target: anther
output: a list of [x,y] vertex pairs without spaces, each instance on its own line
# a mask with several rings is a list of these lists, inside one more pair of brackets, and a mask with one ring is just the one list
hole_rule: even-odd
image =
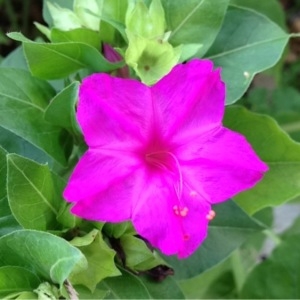
[[210,210],[208,214],[206,215],[206,219],[210,220],[209,221],[213,220],[216,215],[215,211],[211,210]]
[[188,213],[188,211],[189,211],[187,207],[178,207],[176,204],[173,208],[173,210],[175,214],[175,215],[183,217],[186,217]]

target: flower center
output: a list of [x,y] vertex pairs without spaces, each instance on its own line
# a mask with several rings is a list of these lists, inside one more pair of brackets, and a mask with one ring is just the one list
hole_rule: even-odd
[[166,151],[155,151],[157,152],[152,152],[148,154],[146,154],[146,160],[150,165],[151,166],[163,171],[170,173],[174,179],[174,188],[179,202],[180,204],[182,196],[183,182],[181,168],[179,162],[177,158],[172,152]]

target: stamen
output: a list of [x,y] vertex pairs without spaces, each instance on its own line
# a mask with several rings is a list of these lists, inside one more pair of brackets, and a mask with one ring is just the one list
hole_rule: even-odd
[[175,171],[178,175],[178,186],[174,186],[177,197],[179,201],[181,201],[183,188],[183,181],[181,169],[179,162],[176,156],[172,153],[168,151],[160,151],[156,152],[152,152],[146,155],[146,159],[153,165],[165,171],[167,170],[173,172],[171,173],[175,172],[170,167],[166,161],[162,158],[155,156],[160,154],[164,155],[165,154],[172,158],[175,163],[176,167]]
[[186,217],[188,213],[188,211],[189,211],[187,207],[178,207],[176,204],[173,208],[173,210],[175,214],[175,215],[183,217]]
[[208,214],[207,213],[206,217],[209,221],[213,220],[216,215],[215,211],[211,210],[210,210]]

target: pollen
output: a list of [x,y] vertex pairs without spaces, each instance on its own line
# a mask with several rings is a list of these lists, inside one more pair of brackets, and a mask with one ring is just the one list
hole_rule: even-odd
[[175,214],[175,215],[183,217],[186,217],[188,213],[188,211],[189,211],[187,207],[180,207],[176,205],[173,208],[173,210]]
[[206,215],[206,219],[210,220],[209,221],[213,220],[216,215],[215,211],[211,210],[210,210],[208,214]]

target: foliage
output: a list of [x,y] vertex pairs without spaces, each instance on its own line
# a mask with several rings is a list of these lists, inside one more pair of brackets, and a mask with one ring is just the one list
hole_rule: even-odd
[[[0,69],[0,296],[10,299],[42,299],[46,298],[89,299],[133,299],[234,298],[299,298],[299,220],[280,237],[274,235],[269,217],[273,213],[270,208],[294,199],[300,195],[299,176],[300,144],[292,139],[300,140],[299,116],[300,95],[294,84],[293,68],[282,80],[282,84],[272,90],[249,88],[255,75],[274,66],[272,76],[277,79],[282,56],[290,37],[285,30],[283,13],[277,1],[220,0],[216,6],[212,0],[143,0],[88,0],[85,8],[79,5],[80,1],[44,0],[43,16],[48,25],[35,24],[44,36],[36,40],[29,39],[19,32],[12,32],[6,35],[22,44],[1,61]],[[95,72],[118,73],[121,68],[129,66],[130,75],[150,85],[168,73],[174,65],[195,57],[211,59],[222,71],[222,75],[227,87],[225,126],[242,133],[249,141],[262,160],[269,164],[270,171],[257,186],[237,196],[234,200],[215,206],[217,217],[210,225],[208,238],[195,254],[185,260],[164,256],[136,234],[130,223],[110,224],[91,222],[77,218],[69,212],[69,205],[62,199],[62,192],[72,169],[86,148],[75,115],[79,84],[83,77]],[[260,249],[267,233],[277,240],[276,250],[265,261],[259,260]],[[103,43],[108,43],[123,57],[123,61],[108,61],[102,50]],[[65,19],[56,20],[61,13]],[[240,106],[234,105],[241,97]],[[86,22],[87,18],[93,20],[92,24]]]

